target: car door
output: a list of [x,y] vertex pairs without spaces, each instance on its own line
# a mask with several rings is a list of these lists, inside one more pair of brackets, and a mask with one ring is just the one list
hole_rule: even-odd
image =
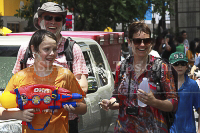
[[[98,103],[103,99],[108,99],[111,97],[113,88],[114,82],[111,71],[110,72],[110,67],[102,49],[101,48],[98,44],[93,42],[94,43],[87,46],[86,44],[84,48],[79,42],[79,47],[80,45],[82,50],[85,58],[89,73],[88,80],[88,93],[86,96],[85,100],[87,104],[88,108],[87,113],[84,115],[80,116],[80,121],[79,126],[80,132],[89,132],[93,131],[104,132],[109,128],[112,122],[113,112],[115,111],[105,111],[101,109]],[[87,49],[87,51],[85,50],[83,49]]]

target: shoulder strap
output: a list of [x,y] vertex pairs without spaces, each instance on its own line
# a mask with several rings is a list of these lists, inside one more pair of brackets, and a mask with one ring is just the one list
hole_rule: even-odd
[[153,71],[152,75],[154,80],[155,85],[156,83],[156,88],[157,92],[162,92],[162,86],[160,84],[161,74],[162,60],[161,58],[157,58],[154,62],[153,66],[152,67],[152,71]]
[[21,69],[20,67],[21,70],[27,67],[26,63],[27,64],[28,57],[29,59],[31,57],[29,48],[28,46],[24,55],[24,59],[21,59],[20,64]]
[[72,73],[73,71],[72,65],[73,63],[73,46],[75,42],[76,41],[72,40],[72,38],[68,37],[66,40],[65,44],[64,45],[64,51],[63,51],[57,54],[60,55],[65,54],[68,65]]
[[[130,60],[130,59],[129,55],[126,59],[120,62],[119,67],[116,68],[115,82],[114,87],[114,92],[112,93],[118,94],[118,88],[123,78],[124,73],[126,72],[126,68],[128,67],[128,64]],[[118,102],[119,102],[119,101],[118,97],[114,96],[112,97],[115,97]]]
[[125,72],[126,72],[126,68],[128,67],[128,63],[130,62],[130,58],[132,57],[128,56],[125,60],[121,61],[120,68],[120,70],[118,78],[120,78],[118,80],[120,83],[122,79]]
[[[160,85],[161,74],[161,70],[163,59],[159,58],[158,58],[154,61],[154,65],[152,67],[153,75],[152,75],[155,80],[154,81],[156,85],[156,88],[158,92],[162,92],[163,91],[162,89],[162,85]],[[177,85],[178,81],[177,83],[178,79],[178,76],[176,71],[172,66],[172,65],[165,60],[163,61],[166,62],[168,65],[168,70],[171,71],[172,71],[172,75],[174,76],[174,81],[176,90],[177,92],[178,83]]]

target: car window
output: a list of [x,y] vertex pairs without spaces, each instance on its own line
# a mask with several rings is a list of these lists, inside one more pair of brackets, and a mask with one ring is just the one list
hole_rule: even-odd
[[97,91],[98,88],[97,81],[93,72],[93,71],[90,58],[89,57],[88,52],[83,52],[84,58],[86,62],[86,65],[88,69],[88,93],[92,93]]
[[12,75],[12,70],[16,61],[17,56],[17,52],[19,48],[20,47],[16,47],[10,46],[12,47],[6,46],[0,46],[0,63],[1,61],[0,66],[0,87],[1,89],[5,89],[6,86],[8,82],[13,74]]
[[108,84],[108,78],[107,80],[108,75],[106,71],[105,64],[100,51],[99,50],[99,49],[97,45],[89,45],[90,48],[95,61],[95,65],[97,70],[100,81],[101,86],[104,86]]

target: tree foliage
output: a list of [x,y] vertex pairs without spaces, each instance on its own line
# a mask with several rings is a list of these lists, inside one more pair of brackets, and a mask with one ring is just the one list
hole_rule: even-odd
[[[100,0],[102,1],[96,0],[54,0],[54,2],[56,2],[61,5],[63,3],[66,8],[68,8],[68,10],[74,14],[75,28],[75,30],[84,30],[97,31],[101,31],[105,29],[106,27],[110,27],[115,30],[116,24],[118,23],[122,23],[123,25],[123,29],[127,29],[126,28],[132,21],[137,20],[143,20],[146,12],[150,7],[151,9],[151,3],[154,2],[155,4],[155,8],[154,12],[161,12],[162,3],[160,2],[164,0],[109,0]],[[14,15],[29,20],[29,26],[27,27],[33,27],[33,23],[32,25],[33,20],[34,0],[30,0],[30,5],[26,5],[21,9],[17,10],[18,13]],[[45,2],[50,1],[52,0],[40,0],[40,5],[41,5]],[[169,3],[174,0],[165,0]],[[28,30],[32,30],[31,28]]]

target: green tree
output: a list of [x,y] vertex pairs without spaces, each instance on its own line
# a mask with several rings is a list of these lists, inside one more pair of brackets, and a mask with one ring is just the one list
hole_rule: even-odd
[[[36,0],[30,0],[30,4],[29,5],[25,5],[20,9],[16,10],[17,12],[17,13],[13,15],[17,17],[23,18],[28,21],[28,26],[24,28],[24,31],[32,31],[36,30],[36,29],[33,24],[34,8],[36,5],[35,6],[35,1],[38,1]],[[41,5],[46,2],[50,0],[38,0],[40,1],[40,5]]]
[[[146,12],[150,7],[151,9],[151,4],[154,3],[155,4],[155,8],[154,12],[161,13],[164,11],[162,9],[163,5],[163,0],[112,0],[100,0],[102,1],[96,0],[53,0],[56,2],[61,5],[63,3],[65,7],[67,7],[70,12],[73,12],[74,16],[75,24],[75,30],[84,30],[99,31],[103,31],[106,27],[110,27],[115,30],[116,24],[118,23],[122,23],[123,31],[128,27],[130,23],[136,20],[143,20]],[[18,13],[14,15],[29,20],[28,26],[29,27],[24,30],[29,31],[34,30],[33,24],[34,6],[35,6],[33,2],[37,0],[30,0],[30,5],[26,5],[21,9],[17,10]],[[44,2],[51,1],[49,0],[40,0],[40,4],[41,6]],[[169,5],[173,0],[165,0]],[[165,10],[170,10],[170,7],[169,9],[167,5]]]
[[99,1],[89,0],[73,0],[75,1],[67,0],[59,0],[59,2],[63,3],[68,7],[69,11],[73,12],[75,15],[75,30],[104,30],[107,26],[112,27],[114,30],[116,26],[116,23],[122,23],[125,25],[131,22],[135,19],[144,19],[144,15],[146,11],[149,7],[149,3],[144,0],[103,0]]
[[169,11],[170,16],[171,15],[175,15],[173,8],[172,4],[173,6],[175,1],[176,0],[152,0],[152,2],[155,6],[154,5],[154,9],[153,13],[159,13],[162,17],[159,23],[157,31],[157,34],[160,34],[161,30],[160,31],[160,27],[162,27],[164,31],[166,28],[165,12],[168,11]]

